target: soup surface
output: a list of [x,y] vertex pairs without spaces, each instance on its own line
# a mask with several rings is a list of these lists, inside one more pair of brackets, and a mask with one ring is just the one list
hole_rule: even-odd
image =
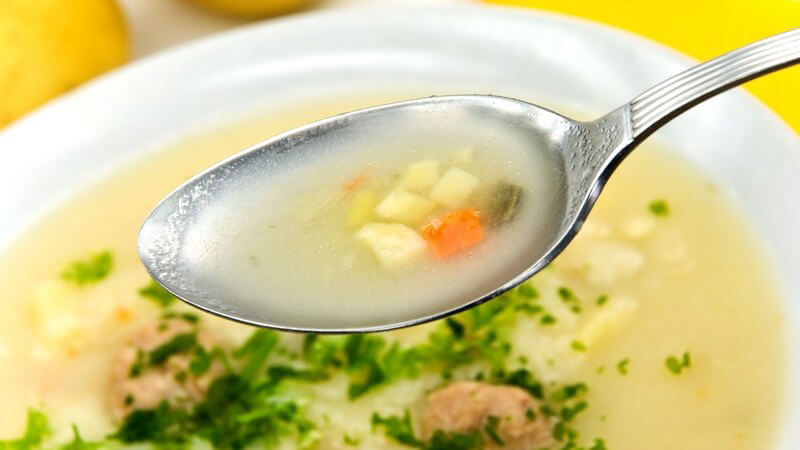
[[[23,448],[51,447],[68,442],[109,446],[143,443],[230,448],[255,447],[340,449],[349,448],[564,448],[570,441],[589,449],[770,449],[778,430],[786,381],[785,325],[776,283],[752,233],[724,193],[671,153],[650,148],[639,150],[620,167],[576,241],[550,266],[527,283],[500,298],[447,320],[382,334],[351,336],[307,336],[258,331],[191,310],[151,283],[137,259],[135,244],[139,225],[152,205],[188,176],[252,142],[311,120],[378,101],[373,100],[268,116],[189,138],[122,170],[53,211],[1,255],[0,294],[5,308],[0,320],[0,439],[12,439]],[[75,439],[70,424],[78,427],[83,441]],[[471,271],[486,262],[472,257]]]

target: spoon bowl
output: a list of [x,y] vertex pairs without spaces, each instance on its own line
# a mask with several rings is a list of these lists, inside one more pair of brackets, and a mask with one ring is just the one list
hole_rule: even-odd
[[[648,135],[679,114],[708,98],[752,78],[798,62],[800,58],[800,28],[750,45],[690,69],[660,84],[597,120],[588,122],[575,121],[551,111],[523,101],[501,97],[476,95],[433,97],[391,104],[340,115],[304,126],[255,145],[199,174],[167,196],[149,215],[140,232],[138,246],[141,259],[151,276],[168,291],[196,307],[244,323],[290,331],[330,333],[379,331],[409,326],[444,317],[487,301],[514,287],[546,266],[564,249],[581,227],[607,180],[621,160]],[[322,328],[312,321],[291,323],[277,321],[243,302],[217,295],[203,283],[203,274],[192,261],[197,254],[209,251],[208,242],[192,234],[200,214],[210,208],[219,207],[226,191],[258,183],[326,153],[342,152],[361,142],[392,142],[401,147],[409,144],[408,136],[437,141],[494,142],[508,140],[526,144],[554,174],[552,190],[559,199],[550,212],[550,225],[530,232],[538,234],[531,248],[527,248],[528,261],[511,280],[500,280],[471,298],[461,299],[460,305],[418,317],[396,317],[377,324],[359,324]]]

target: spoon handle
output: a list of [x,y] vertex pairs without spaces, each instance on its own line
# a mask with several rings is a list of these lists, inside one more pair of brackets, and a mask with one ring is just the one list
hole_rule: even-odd
[[670,120],[690,108],[719,93],[760,76],[800,62],[800,28],[791,30],[753,43],[686,70],[649,89],[627,104],[633,141],[640,141]]

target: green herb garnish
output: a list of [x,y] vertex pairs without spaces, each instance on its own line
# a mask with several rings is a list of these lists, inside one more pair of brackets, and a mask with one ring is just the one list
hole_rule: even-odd
[[619,373],[623,375],[627,375],[628,371],[628,366],[630,362],[629,358],[624,358],[617,363],[617,369]]
[[570,345],[572,349],[579,352],[583,352],[587,351],[587,349],[586,345],[582,342],[577,340],[573,340]]
[[608,299],[608,296],[606,295],[600,295],[596,300],[597,307],[598,306],[602,306],[607,303]]
[[192,349],[197,343],[197,336],[195,332],[190,332],[177,335],[165,343],[151,351],[149,357],[149,364],[153,366],[161,364],[174,354],[182,353]]
[[422,443],[415,437],[411,421],[410,413],[407,409],[403,417],[393,416],[382,417],[377,413],[373,413],[371,420],[372,428],[383,427],[387,436],[400,443],[410,446],[421,447]]
[[540,319],[540,324],[543,325],[552,325],[556,323],[557,321],[556,317],[549,313],[545,313]]
[[648,208],[653,215],[662,217],[670,215],[670,209],[668,204],[664,199],[659,199],[653,201],[649,203]]
[[47,417],[41,412],[34,409],[28,409],[26,427],[23,436],[17,439],[11,440],[0,440],[0,449],[18,450],[24,450],[40,448],[41,444],[51,434]]
[[139,295],[152,301],[161,307],[166,308],[176,300],[176,297],[174,296],[155,281],[151,280],[147,285],[138,290]]
[[665,365],[669,371],[676,375],[680,374],[691,366],[691,357],[689,352],[684,352],[680,359],[677,357],[671,355],[667,357],[665,361]]
[[87,260],[77,260],[70,263],[62,270],[61,277],[80,286],[96,283],[106,278],[112,270],[113,266],[113,257],[110,251],[104,251],[90,256]]
[[484,431],[490,439],[500,446],[504,446],[505,442],[504,441],[499,434],[498,430],[500,422],[500,420],[497,416],[488,416],[484,427]]

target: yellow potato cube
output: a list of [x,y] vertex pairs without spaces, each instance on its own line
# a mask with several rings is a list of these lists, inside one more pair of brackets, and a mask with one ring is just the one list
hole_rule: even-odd
[[401,189],[395,189],[375,208],[375,212],[382,218],[412,226],[418,225],[433,212],[436,207],[435,203],[428,199]]
[[469,197],[479,184],[479,178],[464,170],[459,168],[450,168],[442,177],[433,188],[429,197],[436,202],[448,208],[455,208],[463,206]]
[[374,208],[378,201],[378,197],[376,193],[371,191],[359,191],[354,197],[351,203],[347,218],[348,225],[352,227],[357,227],[369,222],[372,216]]
[[409,166],[401,183],[402,187],[412,192],[421,193],[425,193],[429,192],[439,178],[439,173],[440,163],[436,160],[425,160],[414,163]]
[[397,269],[412,263],[424,254],[426,250],[426,241],[413,229],[403,224],[369,223],[360,228],[356,235],[358,239],[367,244],[383,266],[392,269]]

